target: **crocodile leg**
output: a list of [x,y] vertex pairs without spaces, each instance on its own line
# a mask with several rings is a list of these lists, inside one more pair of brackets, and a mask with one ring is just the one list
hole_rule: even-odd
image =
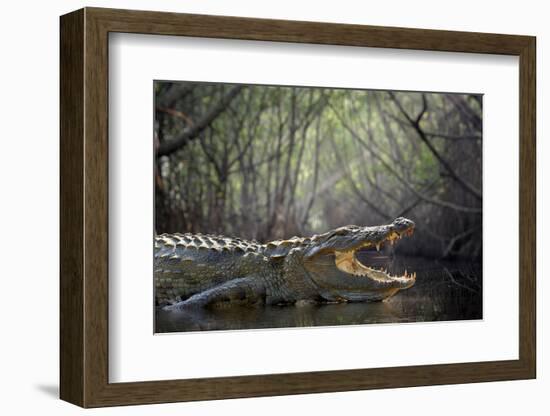
[[265,302],[266,290],[264,285],[261,280],[252,276],[242,278],[237,278],[211,288],[200,293],[198,293],[183,301],[164,307],[165,310],[178,310],[190,308],[197,308],[206,307],[214,308],[232,305],[243,305],[250,306]]

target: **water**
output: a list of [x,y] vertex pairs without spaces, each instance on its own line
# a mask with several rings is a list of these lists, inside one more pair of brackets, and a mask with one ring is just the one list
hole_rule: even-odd
[[409,272],[417,271],[417,282],[412,288],[398,292],[395,296],[383,302],[366,303],[312,304],[297,306],[234,307],[215,310],[176,311],[156,310],[156,333],[219,330],[232,330],[270,328],[351,325],[383,323],[469,320],[482,318],[482,272],[480,263],[462,262],[446,262],[415,258],[400,258],[394,262],[393,269],[399,271],[406,265]]

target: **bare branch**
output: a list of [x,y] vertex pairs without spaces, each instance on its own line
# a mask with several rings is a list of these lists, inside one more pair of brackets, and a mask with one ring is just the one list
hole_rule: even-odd
[[161,98],[157,104],[156,102],[157,107],[165,108],[169,107],[173,107],[176,101],[184,98],[191,93],[194,89],[196,84],[182,83],[173,83],[166,93],[162,94]]
[[187,142],[195,138],[215,120],[227,107],[234,98],[240,93],[244,86],[240,85],[237,85],[232,87],[230,91],[199,120],[193,125],[188,127],[179,135],[171,140],[163,142],[159,148],[156,156],[168,155],[184,146]]
[[156,107],[156,110],[184,120],[187,124],[187,125],[191,126],[194,124],[192,119],[186,114],[182,111],[180,111],[170,108],[160,107]]
[[349,166],[342,159],[339,152],[337,146],[332,139],[331,142],[335,156],[341,166],[341,167],[346,174],[345,176],[350,184],[353,191],[358,198],[362,201],[375,213],[381,218],[387,218],[387,214],[381,210],[363,194],[363,192],[358,188],[349,171]]
[[481,208],[473,207],[467,207],[450,202],[432,198],[419,192],[407,181],[390,165],[374,151],[370,147],[366,142],[349,127],[335,109],[331,105],[331,107],[339,120],[346,129],[364,148],[368,150],[371,155],[375,158],[390,172],[408,189],[418,197],[427,202],[437,205],[453,209],[457,211],[477,213],[482,213]]
[[425,132],[424,134],[429,137],[434,137],[451,140],[453,141],[468,140],[473,140],[475,141],[480,140],[483,138],[481,136],[476,134],[466,135],[451,135],[439,133],[429,132]]
[[455,279],[450,271],[445,267],[441,268],[444,270],[446,274],[453,283],[458,286],[464,289],[477,294],[479,291],[469,287],[459,282]]
[[451,178],[453,179],[465,190],[481,201],[482,197],[481,192],[472,185],[466,182],[454,171],[450,165],[437,150],[433,145],[419,125],[420,120],[425,112],[426,104],[425,96],[423,93],[423,109],[416,119],[413,120],[403,107],[393,92],[388,93],[402,114],[406,118],[417,133],[421,140],[423,141],[434,156],[446,170]]
[[467,230],[452,237],[444,250],[443,255],[443,257],[445,257],[451,253],[451,251],[456,243],[456,242],[465,237],[471,234],[476,231],[479,227],[477,225]]

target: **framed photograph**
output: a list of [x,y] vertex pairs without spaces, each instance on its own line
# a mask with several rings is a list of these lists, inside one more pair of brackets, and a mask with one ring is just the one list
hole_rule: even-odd
[[61,17],[61,383],[60,398],[83,407],[91,407],[524,379],[536,377],[535,288],[535,37],[91,8],[84,8]]

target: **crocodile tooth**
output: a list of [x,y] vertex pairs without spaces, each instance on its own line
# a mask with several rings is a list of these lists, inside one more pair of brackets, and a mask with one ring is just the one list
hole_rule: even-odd
[[377,244],[376,242],[376,247],[377,251],[381,251],[380,250],[381,243],[379,241]]

